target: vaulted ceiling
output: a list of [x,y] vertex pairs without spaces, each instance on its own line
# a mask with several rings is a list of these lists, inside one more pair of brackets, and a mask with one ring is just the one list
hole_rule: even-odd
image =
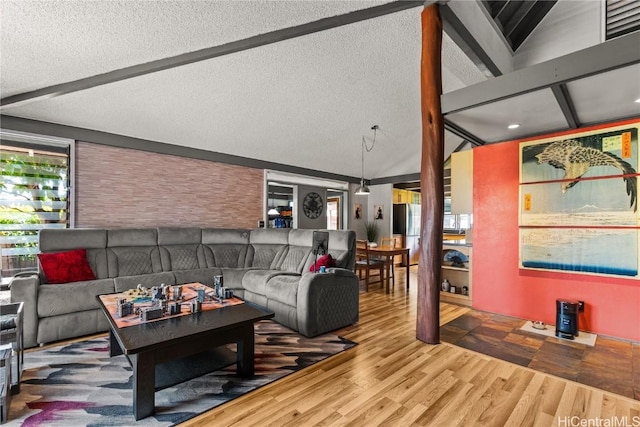
[[[4,124],[36,120],[202,150],[290,166],[298,170],[357,180],[360,173],[361,140],[373,138],[372,125],[379,125],[375,148],[366,155],[365,177],[384,182],[420,173],[421,123],[419,89],[422,2],[348,1],[68,1],[31,2],[4,0],[0,3],[1,91]],[[600,27],[587,31],[596,19],[590,3],[561,0],[553,7],[532,2],[452,2],[441,5],[446,31],[443,40],[443,107],[446,114],[445,156],[463,145],[465,140],[481,144],[640,114],[640,104],[626,104],[625,97],[640,98],[640,54],[632,51],[626,63],[620,59],[614,68],[600,66],[595,58],[580,64],[592,71],[584,75],[573,69],[569,80],[526,71],[579,49],[597,49]],[[494,72],[503,67],[492,51],[506,52],[513,69]],[[473,25],[484,24],[484,29],[469,28],[460,8],[472,8]],[[538,54],[553,39],[561,45],[552,53]],[[509,133],[504,126],[514,121],[524,124],[518,131]],[[572,35],[567,26],[583,33]],[[575,3],[582,3],[577,16]],[[530,29],[536,19],[541,24]]]
[[500,31],[505,37],[508,42],[511,49],[515,52],[526,39],[555,4],[558,0],[547,0],[543,1],[537,0],[528,1],[516,0],[483,0],[482,3],[488,10],[491,17],[497,25]]

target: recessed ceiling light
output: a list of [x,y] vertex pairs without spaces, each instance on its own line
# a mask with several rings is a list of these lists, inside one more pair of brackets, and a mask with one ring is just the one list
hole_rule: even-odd
[[639,98],[634,101],[636,103],[640,103],[640,98]]
[[520,124],[510,124],[509,126],[508,124],[508,129],[516,129],[520,127]]

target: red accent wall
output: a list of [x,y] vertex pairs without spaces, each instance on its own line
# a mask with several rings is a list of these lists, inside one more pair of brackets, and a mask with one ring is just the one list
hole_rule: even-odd
[[[640,342],[640,280],[624,279],[602,276],[548,272],[519,269],[518,219],[519,187],[519,141],[513,141],[474,148],[474,212],[472,285],[473,289],[473,306],[477,309],[532,320],[540,320],[555,325],[555,301],[559,298],[585,301],[585,312],[580,314],[579,329]],[[605,127],[631,122],[611,123]],[[598,127],[578,129],[584,131]]]

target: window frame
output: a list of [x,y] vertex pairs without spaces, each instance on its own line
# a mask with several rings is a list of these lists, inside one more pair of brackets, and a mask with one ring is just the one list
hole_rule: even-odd
[[[11,130],[4,129],[0,129],[0,140],[9,147],[12,143],[23,148],[29,148],[45,150],[49,147],[66,150],[68,154],[67,161],[67,217],[66,228],[75,228],[76,209],[75,190],[75,151],[76,141],[72,139],[37,134]],[[2,256],[0,256],[0,274],[4,274]],[[2,282],[5,282],[11,276],[6,276],[2,275]],[[39,252],[39,246],[36,252]]]

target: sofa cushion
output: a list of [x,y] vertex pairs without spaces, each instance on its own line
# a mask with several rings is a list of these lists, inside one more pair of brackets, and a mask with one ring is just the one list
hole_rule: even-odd
[[276,269],[282,262],[282,260],[287,251],[287,245],[267,244],[256,244],[249,247],[247,259],[249,260],[249,267],[261,269],[269,269],[267,270]]
[[282,257],[281,262],[278,267],[278,269],[289,272],[301,273],[303,268],[307,261],[310,256],[313,258],[310,247],[298,246],[289,246],[286,251],[284,256]]
[[42,253],[37,255],[39,261],[47,282],[53,284],[57,284],[97,279],[96,278],[87,260],[85,249],[74,249],[76,250],[52,253]]
[[156,273],[161,272],[162,268],[159,251],[157,244],[157,229],[110,229],[107,233],[107,252],[109,276],[114,277],[129,276]]
[[203,228],[201,232],[201,243],[205,245],[216,244],[238,244],[245,245],[249,244],[249,230],[245,229],[233,229],[211,228]]
[[272,300],[289,305],[289,306],[296,307],[297,303],[297,296],[298,286],[301,276],[297,275],[278,275],[269,279],[266,285],[266,292],[265,294],[268,300]]
[[241,289],[243,292],[244,288],[242,282],[245,274],[252,269],[248,269],[242,268],[243,269],[233,268],[222,268],[223,286],[231,289],[237,294]]
[[207,267],[200,243],[202,233],[200,228],[162,227],[158,229],[158,242],[162,267],[163,271],[189,270]]
[[108,278],[108,264],[107,257],[106,248],[86,248],[86,257],[92,270],[95,274],[96,278],[101,279]]
[[[98,279],[109,278],[107,264],[106,248],[107,242],[107,230],[103,229],[88,229],[78,228],[76,229],[43,229],[39,231],[39,250],[43,253],[64,251],[74,249],[86,249],[87,259],[95,275]],[[41,279],[45,279],[44,274],[41,269],[40,273]]]
[[328,230],[329,234],[329,252],[335,260],[335,267],[345,268],[353,271],[355,267],[355,231],[351,230],[346,232],[338,230]]
[[249,231],[245,229],[226,229],[204,228],[202,231],[202,243],[207,267],[234,268],[243,268],[247,266],[246,259],[249,242]]
[[221,275],[223,270],[216,268],[206,268],[204,269],[182,270],[177,271],[173,271],[175,278],[176,284],[194,283],[196,282],[201,283],[208,286],[213,287],[213,279],[215,275]]
[[158,247],[123,247],[121,248],[111,248],[107,249],[110,276],[114,277],[118,277],[156,273],[162,271]]
[[[328,253],[332,255],[336,267],[348,269],[353,271],[355,268],[355,233],[352,229],[346,232],[343,230],[326,230],[329,232]],[[308,271],[314,262],[312,256],[307,261],[303,271]]]
[[285,245],[289,244],[289,234],[292,229],[270,229],[260,228],[260,229],[252,229],[249,238],[249,243],[253,245],[259,244],[278,245]]
[[107,245],[107,230],[103,229],[77,229],[54,228],[50,229],[43,229],[39,231],[39,248],[41,252],[50,252],[68,250],[82,248],[100,248],[104,249]]
[[76,311],[61,315],[45,317],[39,319],[36,342],[44,344],[55,341],[104,332],[109,330],[109,324],[107,318],[101,309],[93,309],[95,310]]
[[250,238],[250,245],[247,256],[247,266],[262,269],[274,270],[279,268],[286,253],[288,243],[289,229],[256,229],[251,231]]
[[199,258],[199,249],[201,250],[199,245],[171,245],[167,246],[159,246],[161,260],[163,271],[188,270],[197,269],[206,265],[200,265],[200,258],[204,261],[204,257],[202,254]]
[[206,262],[206,266],[210,268],[216,267],[221,268],[241,268],[245,266],[245,262],[247,251],[247,244],[229,244],[208,244],[202,246]]
[[115,290],[113,279],[99,279],[101,280],[85,281],[56,285],[40,285],[39,290],[37,308],[38,316],[40,318],[71,313],[99,308],[96,296],[103,294],[113,293]]
[[107,230],[107,247],[140,246],[156,246],[158,243],[158,231],[154,228],[126,228],[124,229],[111,229]]
[[157,231],[158,232],[157,243],[162,246],[169,245],[186,245],[201,244],[202,232],[200,228],[192,227],[187,228],[175,227],[159,227]]
[[275,270],[265,270],[257,269],[255,270],[248,270],[244,275],[242,279],[242,287],[246,290],[258,295],[267,296],[267,283],[272,278],[279,275],[290,275],[299,276],[299,274],[286,272]]

